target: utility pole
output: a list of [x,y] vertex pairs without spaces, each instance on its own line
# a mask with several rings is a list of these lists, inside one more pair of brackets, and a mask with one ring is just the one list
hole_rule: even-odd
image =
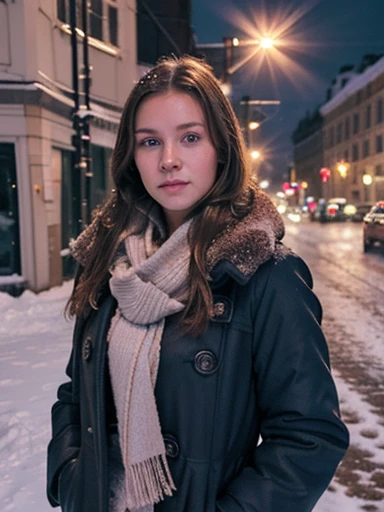
[[[88,49],[88,42],[87,25],[88,9],[87,0],[81,0],[83,28],[83,73],[81,77],[83,81],[83,94],[80,96],[79,87],[79,69],[77,39],[76,0],[70,0],[70,16],[71,38],[72,60],[72,80],[74,104],[73,115],[73,128],[75,133],[72,139],[72,144],[75,148],[74,163],[75,170],[80,173],[80,186],[81,218],[79,221],[78,233],[90,222],[90,181],[92,177],[91,162],[91,139],[89,129],[89,121],[91,117],[90,102],[90,71]],[[82,96],[84,104],[79,101]]]

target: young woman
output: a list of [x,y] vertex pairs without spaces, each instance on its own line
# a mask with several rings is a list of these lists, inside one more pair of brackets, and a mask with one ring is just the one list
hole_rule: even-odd
[[63,512],[116,512],[135,511],[176,512],[310,512],[330,481],[348,445],[348,434],[339,416],[337,394],[329,369],[327,346],[320,327],[321,307],[312,290],[311,274],[303,261],[281,245],[284,226],[271,201],[251,180],[242,136],[231,106],[207,65],[190,57],[164,59],[135,86],[125,105],[112,161],[112,172],[116,187],[114,194],[73,245],[73,254],[80,264],[80,273],[68,305],[70,313],[77,315],[72,353],[67,372],[72,382],[61,385],[52,413],[52,437],[48,452],[48,497],[53,506],[61,505]]

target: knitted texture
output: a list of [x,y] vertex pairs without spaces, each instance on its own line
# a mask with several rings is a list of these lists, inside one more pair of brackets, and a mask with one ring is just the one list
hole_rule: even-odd
[[171,495],[175,487],[168,467],[154,393],[159,361],[160,347],[166,317],[184,309],[183,299],[187,290],[190,251],[188,241],[188,231],[192,221],[187,221],[155,252],[152,243],[152,223],[150,223],[144,237],[130,235],[125,241],[126,251],[130,265],[120,261],[111,271],[110,288],[118,303],[117,311],[112,320],[108,336],[109,344],[109,364],[118,422],[120,445],[125,474],[124,487],[126,507],[130,510],[142,509],[147,512],[153,509],[153,504],[163,499],[165,495]]

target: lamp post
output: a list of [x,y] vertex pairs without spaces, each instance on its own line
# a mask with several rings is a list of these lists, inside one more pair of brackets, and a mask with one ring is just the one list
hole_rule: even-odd
[[[75,168],[80,174],[80,216],[78,230],[79,233],[88,223],[90,219],[90,191],[92,174],[91,165],[91,140],[89,128],[89,122],[91,117],[90,102],[90,70],[88,48],[88,5],[87,0],[82,0],[81,5],[81,15],[83,24],[82,29],[83,53],[83,74],[79,77],[79,67],[77,41],[78,33],[78,29],[76,15],[76,0],[70,0],[70,18],[71,40],[72,62],[72,80],[74,105],[73,114],[73,127],[75,134],[72,139],[72,143],[75,148],[74,159],[74,164]],[[83,95],[80,95],[79,78],[83,79]],[[83,98],[84,104],[80,104],[80,98]]]
[[[240,39],[236,37],[223,37],[223,41],[220,43],[201,43],[196,45],[196,50],[204,52],[209,54],[218,50],[224,49],[224,59],[221,54],[221,58],[217,60],[214,58],[214,66],[218,64],[223,64],[223,68],[219,73],[222,83],[222,87],[226,94],[230,97],[231,91],[230,77],[253,58],[259,50],[268,51],[275,47],[275,40],[270,37],[262,37],[258,39]],[[252,47],[256,50],[235,63],[234,60],[234,48],[239,48],[242,47]]]
[[[222,88],[223,92],[230,98],[232,93],[231,80],[232,75],[248,62],[260,51],[270,51],[275,45],[275,40],[270,37],[262,37],[258,39],[250,39],[242,40],[235,37],[224,37],[222,43],[217,43],[197,44],[196,49],[208,54],[208,62],[211,54],[211,63],[215,69],[216,62],[216,72],[221,78]],[[253,171],[256,172],[256,162],[260,162],[260,152],[253,148],[253,133],[268,116],[260,110],[259,106],[276,105],[280,105],[280,100],[256,100],[252,99],[248,96],[244,96],[240,102],[241,114],[238,116],[243,129],[245,141],[251,156],[252,166]],[[234,57],[235,49],[242,47],[252,47],[256,50],[234,63]],[[224,49],[224,57],[221,53],[221,60],[217,59],[219,49]],[[220,69],[220,64],[224,65],[222,69],[218,74],[217,70]]]
[[362,179],[364,186],[364,196],[365,196],[364,200],[368,202],[370,199],[370,192],[369,194],[370,189],[370,185],[372,185],[373,179],[371,174],[365,173],[364,175],[363,173]]

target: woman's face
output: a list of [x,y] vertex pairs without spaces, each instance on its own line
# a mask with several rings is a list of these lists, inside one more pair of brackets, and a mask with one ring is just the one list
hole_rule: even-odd
[[196,204],[210,190],[216,179],[217,163],[217,154],[210,138],[204,113],[198,101],[189,94],[177,91],[172,91],[164,93],[151,95],[141,103],[136,114],[135,125],[135,147],[134,158],[143,183],[148,193],[164,210],[170,234],[179,227]]

